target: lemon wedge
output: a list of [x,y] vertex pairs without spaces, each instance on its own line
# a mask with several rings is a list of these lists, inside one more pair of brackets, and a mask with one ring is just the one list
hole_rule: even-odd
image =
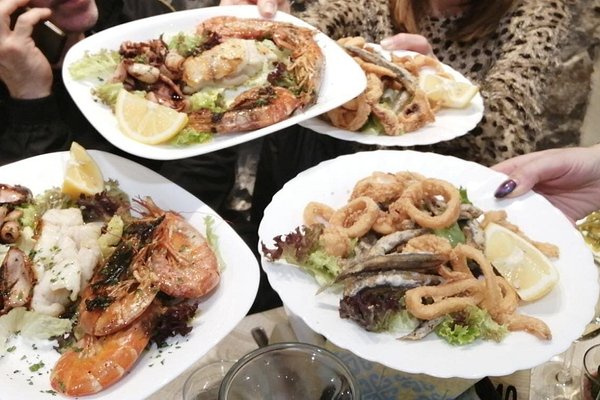
[[479,91],[478,87],[465,82],[461,82],[439,76],[435,74],[422,74],[419,80],[419,85],[426,94],[429,99],[441,103],[442,107],[455,108],[464,108],[468,106],[473,98]]
[[70,158],[67,164],[62,188],[62,192],[70,196],[75,199],[79,197],[80,194],[91,195],[101,192],[104,188],[104,179],[99,167],[94,160],[84,148],[76,142],[73,142],[70,148]]
[[484,254],[496,269],[515,289],[523,301],[531,301],[541,298],[551,291],[558,281],[559,275],[555,267],[549,259],[538,249],[519,235],[498,224],[490,223],[485,230],[485,249]]
[[180,131],[184,128],[188,120],[187,114],[174,110],[170,108],[150,101],[122,89],[118,94],[115,106],[115,114],[120,128],[124,134],[139,142],[147,144],[158,144],[163,143],[172,138]]

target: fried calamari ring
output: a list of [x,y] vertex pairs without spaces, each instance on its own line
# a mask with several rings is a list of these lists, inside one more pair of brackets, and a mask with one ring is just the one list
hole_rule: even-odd
[[377,203],[386,205],[400,196],[405,188],[402,185],[394,174],[376,171],[369,176],[358,181],[354,187],[350,197],[351,200],[364,196],[371,198]]
[[470,271],[466,263],[467,258],[476,262],[484,275],[485,285],[485,294],[484,303],[489,307],[485,307],[492,317],[502,312],[500,308],[501,302],[503,295],[495,273],[494,273],[492,265],[481,251],[471,246],[463,244],[459,244],[454,248],[454,252],[457,257],[463,263],[457,263],[457,265],[462,264],[460,267],[462,272],[466,270]]
[[319,238],[319,243],[328,254],[339,257],[345,257],[350,254],[352,247],[351,240],[345,232],[343,228],[331,225],[324,229]]
[[[367,122],[371,111],[371,108],[366,101],[365,93],[364,93],[349,102],[328,112],[327,111],[327,116],[333,125],[337,127],[351,131],[357,131]],[[350,108],[344,108],[347,103]]]
[[333,208],[325,204],[317,202],[309,202],[306,206],[304,210],[303,215],[304,224],[309,225],[324,223],[328,222],[335,211]]
[[377,219],[373,225],[371,229],[376,232],[383,235],[387,235],[397,231],[401,231],[415,228],[414,222],[405,214],[402,216],[381,210]]
[[[442,284],[437,286],[422,286],[407,290],[405,295],[406,309],[414,316],[419,319],[430,320],[445,315],[463,310],[470,306],[476,306],[483,300],[484,296],[482,289],[482,283],[475,278],[471,278]],[[433,300],[432,304],[424,304],[423,299],[427,301]]]
[[351,201],[341,208],[334,212],[329,221],[331,225],[340,227],[347,236],[351,238],[361,237],[368,233],[379,214],[379,206],[370,197],[362,196]]
[[369,105],[374,106],[372,105],[377,105],[382,96],[384,91],[384,87],[383,83],[379,77],[371,73],[366,73],[367,82],[367,86],[365,91],[365,95],[366,101]]
[[[418,224],[423,227],[435,229],[441,229],[449,226],[456,222],[460,213],[460,192],[451,184],[442,180],[430,178],[410,185],[403,193],[399,201],[399,206]],[[426,211],[421,210],[420,208],[427,198],[432,198],[436,196],[442,196],[446,203],[446,208],[442,214],[433,216]]]
[[337,40],[337,43],[343,47],[348,46],[353,46],[357,47],[362,48],[366,45],[366,41],[363,37],[359,36],[355,36],[357,37],[349,37],[341,38]]
[[394,111],[383,105],[379,104],[371,105],[372,112],[377,118],[383,127],[385,134],[389,136],[396,136],[404,133],[402,124],[400,122],[398,115]]
[[424,91],[417,89],[416,90],[412,100],[402,111],[398,116],[398,120],[401,127],[404,132],[412,132],[422,127],[431,122],[435,121],[435,116],[430,106],[429,101]]

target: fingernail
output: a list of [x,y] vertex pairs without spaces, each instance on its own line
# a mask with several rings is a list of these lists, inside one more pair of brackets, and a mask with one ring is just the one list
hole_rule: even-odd
[[384,38],[380,43],[380,44],[383,48],[387,48],[393,46],[394,42],[392,38]]
[[517,185],[517,184],[514,180],[510,179],[505,181],[501,184],[499,186],[494,194],[496,198],[503,198],[505,197],[514,191]]
[[275,6],[273,3],[269,2],[264,5],[264,13],[270,16],[274,15],[276,8],[275,10]]

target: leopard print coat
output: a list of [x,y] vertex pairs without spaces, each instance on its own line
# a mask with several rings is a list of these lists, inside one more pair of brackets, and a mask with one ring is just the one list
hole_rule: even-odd
[[[496,31],[490,36],[467,43],[445,39],[455,24],[456,18],[440,18],[428,17],[421,21],[421,33],[429,40],[438,59],[459,71],[480,86],[485,106],[484,117],[478,126],[468,134],[450,141],[428,146],[418,146],[415,150],[428,151],[452,155],[486,165],[491,165],[502,160],[539,149],[541,143],[560,143],[564,145],[576,145],[579,141],[579,132],[554,140],[550,136],[554,133],[546,129],[542,114],[548,77],[557,75],[557,57],[571,19],[570,0],[519,0],[514,8],[502,18]],[[376,42],[394,34],[387,0],[321,0],[304,3],[305,10],[296,14],[333,38],[348,36],[363,36],[370,42]]]

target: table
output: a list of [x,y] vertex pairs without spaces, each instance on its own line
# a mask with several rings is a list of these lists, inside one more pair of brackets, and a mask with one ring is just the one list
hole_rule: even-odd
[[[296,341],[297,338],[291,326],[287,314],[282,306],[271,310],[246,316],[219,344],[192,366],[183,374],[168,384],[149,398],[151,400],[180,400],[184,381],[191,372],[201,366],[220,359],[235,360],[257,347],[250,333],[251,329],[257,326],[262,326],[269,335],[271,343],[286,341]],[[518,396],[517,400],[529,400],[530,370],[522,370],[507,376],[491,378],[495,386],[502,385],[505,392],[510,385],[514,387]],[[580,360],[584,351],[593,342],[600,342],[600,337],[593,340],[576,344],[575,360]],[[332,349],[327,343],[325,347]]]

